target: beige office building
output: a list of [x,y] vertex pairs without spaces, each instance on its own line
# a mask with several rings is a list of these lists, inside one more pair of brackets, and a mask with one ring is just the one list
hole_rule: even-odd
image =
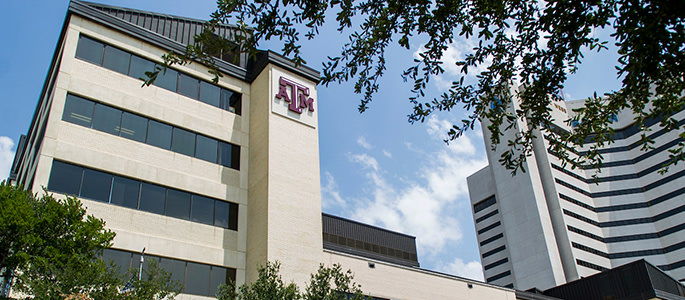
[[[318,72],[305,66],[297,66],[272,51],[261,51],[253,61],[241,53],[218,53],[217,66],[223,75],[215,84],[206,67],[197,63],[169,68],[149,87],[141,87],[141,77],[161,62],[160,56],[169,51],[183,51],[202,28],[203,21],[72,0],[28,134],[21,138],[10,180],[38,193],[45,187],[57,196],[76,195],[83,201],[89,213],[104,219],[108,227],[117,233],[112,248],[103,255],[125,268],[138,266],[139,251],[146,248],[146,260],[156,260],[185,286],[179,299],[209,299],[227,278],[241,284],[254,280],[258,266],[268,261],[281,261],[283,278],[303,287],[320,264],[339,264],[352,270],[365,292],[378,299],[517,299],[514,290],[419,268],[414,237],[321,213],[317,106],[320,100],[317,94]],[[222,25],[215,32],[218,37],[234,40],[234,28]]]

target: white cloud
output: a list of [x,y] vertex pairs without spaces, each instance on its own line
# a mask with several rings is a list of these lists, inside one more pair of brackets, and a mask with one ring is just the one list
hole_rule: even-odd
[[392,153],[386,150],[382,150],[383,155],[387,157],[388,158],[392,158]]
[[379,165],[377,161],[374,157],[372,157],[367,154],[359,154],[355,155],[349,155],[350,159],[354,162],[360,163],[366,168],[370,168],[374,170],[374,171],[378,171],[379,167]]
[[338,190],[338,186],[336,182],[334,177],[328,172],[324,173],[326,184],[322,186],[322,204],[324,208],[328,208],[330,206],[334,205],[344,207],[346,204],[345,200],[342,198]]
[[364,136],[360,136],[357,140],[357,143],[363,148],[367,150],[370,150],[374,147],[369,143],[367,142]]
[[484,281],[484,276],[482,271],[482,267],[481,262],[473,261],[466,263],[461,259],[457,258],[455,260],[447,265],[443,266],[440,271],[451,274],[480,281]]
[[[485,156],[476,152],[469,136],[463,136],[446,147],[441,147],[439,151],[430,153],[421,152],[417,154],[417,160],[427,162],[424,167],[418,170],[416,177],[407,179],[398,185],[394,185],[385,178],[385,171],[375,158],[366,154],[349,155],[350,161],[363,165],[364,175],[368,181],[364,190],[365,196],[355,200],[353,218],[365,222],[416,236],[418,251],[423,255],[434,256],[443,251],[449,242],[458,242],[462,237],[462,231],[454,211],[460,209],[458,200],[462,199],[465,204],[468,200],[468,191],[465,178],[486,165]],[[431,118],[427,129],[431,135],[451,123],[435,118]]]
[[11,149],[14,147],[14,142],[11,138],[4,136],[0,136],[0,181],[5,180],[9,175],[10,170],[14,157],[15,151]]

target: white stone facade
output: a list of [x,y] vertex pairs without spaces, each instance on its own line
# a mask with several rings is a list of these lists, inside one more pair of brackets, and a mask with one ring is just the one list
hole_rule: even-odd
[[[599,184],[591,180],[595,169],[562,168],[560,160],[547,151],[548,143],[539,131],[534,143],[534,153],[526,160],[525,173],[519,172],[514,176],[498,163],[503,146],[487,153],[489,165],[469,177],[468,184],[486,282],[524,290],[535,287],[543,290],[642,258],[659,267],[681,282],[685,279],[685,220],[685,194],[683,188],[685,168],[682,164],[672,166],[664,176],[656,172],[668,158],[668,148],[679,142],[678,132],[662,132],[657,122],[647,124],[656,149],[644,152],[637,144],[641,134],[628,111],[617,115],[612,125],[617,132],[615,142],[602,149],[604,164],[599,175]],[[573,130],[564,121],[573,113],[571,109],[584,105],[582,101],[553,102],[552,113],[556,126],[565,130]],[[491,149],[489,134],[484,123],[486,149]],[[671,117],[682,122],[685,116],[682,111]],[[488,197],[494,197],[495,201],[481,210],[474,209],[485,206]],[[517,119],[519,128],[526,128],[525,120]]]

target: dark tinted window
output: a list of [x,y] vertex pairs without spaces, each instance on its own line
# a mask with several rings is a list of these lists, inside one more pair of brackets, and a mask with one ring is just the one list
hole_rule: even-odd
[[95,64],[101,65],[103,56],[104,48],[104,44],[84,36],[80,36],[78,44],[76,53],[76,57]]
[[51,191],[57,192],[69,195],[78,195],[79,193],[83,169],[83,168],[58,161],[53,161],[53,162],[48,185],[48,189]]
[[239,115],[241,114],[240,110],[241,94],[225,89],[221,89],[221,108],[235,113]]
[[111,203],[114,204],[130,208],[137,208],[140,184],[140,182],[135,180],[117,176],[115,176],[112,191],[111,199]]
[[150,120],[148,125],[147,144],[148,144],[166,149],[170,149],[171,141],[172,127],[168,125],[152,120]]
[[178,93],[185,96],[195,99],[198,99],[199,93],[199,80],[187,75],[182,73],[179,75],[178,88]]
[[108,106],[98,104],[96,105],[93,119],[93,128],[100,131],[106,132],[111,134],[118,135],[122,116],[122,111]]
[[210,296],[209,292],[210,292],[209,286],[210,284],[210,266],[208,265],[189,262],[187,264],[187,271],[185,288],[185,292],[190,294],[203,295]]
[[150,212],[160,214],[164,214],[166,192],[166,188],[159,186],[146,183],[142,183],[140,200],[139,209]]
[[171,149],[172,151],[184,154],[190,156],[194,156],[195,144],[195,134],[191,132],[178,128],[173,128],[173,133]]
[[164,88],[171,91],[176,92],[177,83],[178,79],[178,72],[174,70],[170,69],[166,69],[166,73],[164,70],[160,71],[154,83],[154,85]]
[[218,162],[217,161],[217,157],[218,141],[213,139],[211,139],[201,135],[197,135],[197,139],[195,157],[214,163]]
[[185,219],[189,219],[191,194],[177,190],[169,189],[167,192],[166,215],[179,218]]
[[207,82],[201,81],[200,86],[200,100],[205,103],[218,107],[220,106],[220,88]]
[[214,200],[203,196],[193,195],[192,199],[191,216],[192,221],[198,222],[210,225],[214,224]]
[[129,72],[129,76],[139,79],[147,80],[147,77],[144,72],[150,72],[154,71],[155,63],[146,59],[133,55],[131,58],[130,68]]
[[82,185],[81,190],[80,197],[103,202],[109,202],[110,191],[112,183],[112,175],[102,172],[90,169],[85,169],[84,172]]
[[228,228],[233,230],[237,230],[238,226],[238,208],[239,208],[238,204],[233,203],[229,203],[229,226]]
[[185,267],[186,263],[183,261],[173,259],[165,258],[161,258],[160,267],[171,274],[171,280],[180,282],[182,286],[185,278]]
[[103,63],[103,67],[107,68],[126,75],[128,74],[130,60],[131,58],[131,54],[119,49],[109,46],[105,46],[105,53]]
[[229,216],[229,203],[221,201],[216,201],[215,206],[215,208],[214,225],[219,227],[228,228]]
[[87,127],[91,127],[92,118],[95,104],[94,103],[83,98],[68,94],[66,98],[66,101],[64,110],[62,120]]
[[220,164],[229,167],[239,170],[239,160],[240,154],[239,147],[228,143],[220,142]]
[[118,267],[121,274],[125,274],[131,267],[131,253],[126,252],[112,249],[103,249],[103,260],[107,262],[111,261]]
[[219,285],[227,283],[227,276],[228,276],[226,268],[225,268],[213,266],[211,267],[212,271],[211,272],[210,295],[216,295],[217,289]]
[[141,142],[145,142],[146,138],[147,130],[147,119],[127,112],[124,112],[122,117],[121,124],[120,136]]

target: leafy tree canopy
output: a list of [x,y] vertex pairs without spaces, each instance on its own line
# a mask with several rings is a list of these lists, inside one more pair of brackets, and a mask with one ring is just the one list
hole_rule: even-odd
[[364,296],[359,285],[353,282],[353,276],[350,270],[343,272],[341,266],[336,264],[331,267],[327,267],[322,264],[319,267],[317,273],[311,275],[310,281],[304,292],[300,292],[299,288],[293,283],[286,284],[282,279],[279,273],[280,267],[280,263],[276,262],[269,262],[258,269],[258,277],[253,283],[245,284],[236,289],[233,283],[221,285],[217,293],[217,300],[270,300],[274,299],[285,300],[298,300],[302,299],[311,300],[365,300],[369,298]]
[[47,193],[38,198],[26,190],[1,182],[0,189],[0,277],[4,278],[6,285],[1,287],[5,293],[12,282],[12,290],[31,299],[95,299],[100,300],[133,299],[171,299],[178,294],[180,289],[177,284],[170,279],[170,275],[153,264],[145,270],[145,277],[138,281],[136,277],[129,281],[134,289],[123,294],[121,290],[132,276],[120,276],[115,267],[99,259],[104,249],[110,247],[115,233],[107,229],[103,220],[86,214],[86,210],[78,199],[71,197],[61,200]]
[[[552,101],[562,100],[561,91],[569,75],[575,73],[586,51],[605,51],[607,43],[591,33],[605,28],[612,31],[618,51],[617,76],[623,80],[621,89],[602,96],[588,97],[586,107],[577,110],[574,119],[580,125],[571,132],[549,131],[550,149],[571,165],[589,164],[600,168],[602,159],[598,149],[613,141],[612,116],[625,108],[634,112],[636,124],[643,124],[647,119],[657,118],[665,130],[682,130],[682,125],[672,115],[683,109],[685,80],[685,29],[684,20],[685,2],[680,0],[508,1],[413,0],[403,1],[370,0],[274,1],[220,0],[205,33],[196,37],[197,44],[189,46],[186,53],[165,55],[166,63],[187,63],[195,59],[212,66],[212,59],[203,52],[203,45],[216,45],[211,34],[213,27],[220,23],[238,24],[238,45],[244,51],[253,51],[260,40],[279,39],[283,41],[283,53],[292,57],[296,63],[302,63],[300,38],[311,39],[318,35],[328,15],[334,14],[338,30],[354,29],[338,55],[331,55],[323,67],[322,84],[355,81],[354,91],[362,95],[359,111],[365,112],[379,88],[378,81],[386,71],[386,48],[395,44],[409,50],[412,43],[421,42],[423,51],[402,74],[404,79],[413,82],[412,110],[408,116],[409,122],[423,122],[431,113],[463,107],[466,112],[461,123],[455,124],[448,134],[448,141],[453,140],[474,127],[478,120],[487,120],[493,146],[506,134],[511,137],[499,161],[514,173],[522,168],[526,157],[531,154],[535,130],[553,128],[550,107]],[[449,44],[466,40],[475,40],[475,47],[457,65],[461,67],[461,75],[455,78],[450,88],[434,99],[425,99],[429,81],[445,72],[443,56]],[[670,159],[662,171],[685,158],[682,142],[670,148]],[[582,146],[590,142],[590,151],[579,157],[569,155],[566,149]],[[644,150],[652,148],[648,130],[642,125],[642,145]],[[517,128],[515,120],[527,116],[528,128]],[[468,70],[482,70],[473,81],[467,77]],[[512,91],[512,82],[525,87],[522,91]],[[520,97],[520,104],[512,106],[512,97]]]

